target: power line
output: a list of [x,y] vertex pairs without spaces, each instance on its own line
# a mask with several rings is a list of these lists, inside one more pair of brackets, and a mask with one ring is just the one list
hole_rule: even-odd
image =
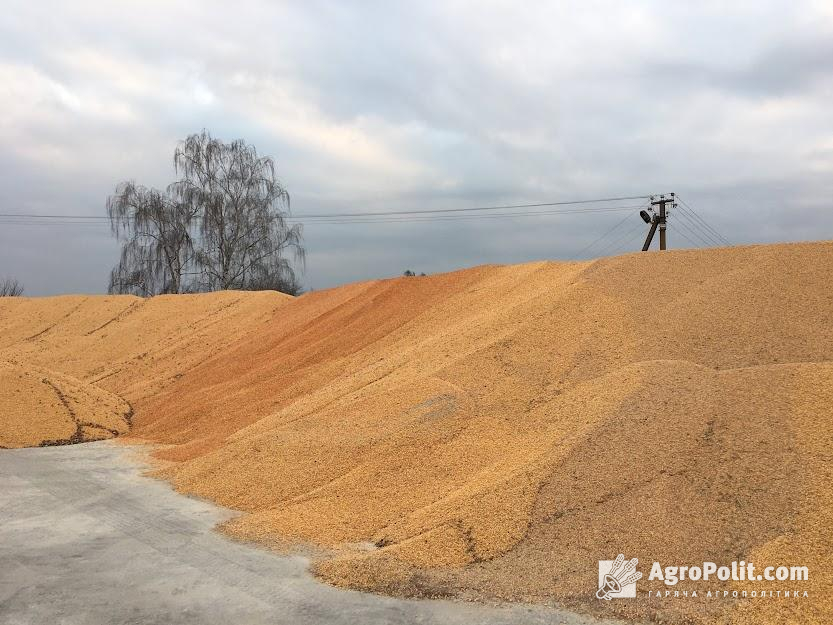
[[707,229],[704,228],[693,216],[694,215],[681,208],[679,215],[685,219],[696,232],[697,232],[701,239],[705,239],[708,246],[710,244],[719,246],[724,244],[724,242]]
[[633,227],[625,231],[623,234],[609,242],[595,253],[602,257],[608,250],[616,249],[627,239],[633,236],[637,231],[641,231],[643,224],[641,223],[636,223]]
[[724,236],[701,217],[691,206],[678,196],[678,198],[683,207],[688,210],[691,214],[695,218],[701,223],[704,228],[725,245],[731,245],[731,242]]
[[603,246],[599,251],[594,254],[598,257],[614,255],[624,247],[622,246],[630,246],[630,242],[636,234],[637,240],[641,237],[641,227],[637,223],[636,225],[625,231],[616,239]]
[[[675,231],[679,234],[686,240],[699,249],[702,245],[709,246],[713,244],[708,238],[704,237],[699,228],[693,227],[686,221],[678,220],[675,222],[679,228]],[[681,212],[673,215],[676,219],[677,216],[689,218]],[[691,237],[695,237],[699,242],[693,240]],[[691,236],[685,235],[687,231]]]
[[676,215],[682,219],[676,222],[679,226],[688,228],[689,232],[707,246],[715,245],[720,246],[721,242],[715,238],[706,231],[695,221],[683,211],[679,211]]
[[622,243],[614,248],[616,253],[626,253],[635,251],[641,249],[642,236],[643,232],[641,226],[629,231],[632,233],[630,237],[623,239]]
[[0,225],[6,226],[39,227],[61,227],[80,226],[84,229],[93,229],[105,227],[109,228],[109,225],[103,223],[99,224],[81,224],[76,222],[68,223],[51,222],[45,223],[7,222],[0,221]]
[[435,213],[448,213],[478,211],[500,210],[522,208],[532,208],[575,205],[646,199],[651,196],[629,196],[609,198],[604,198],[525,204],[457,208],[413,210],[374,212],[368,212],[333,214],[318,214],[298,215],[297,219],[342,217],[353,217],[399,215],[413,215]]
[[581,255],[588,250],[592,249],[592,247],[605,238],[611,233],[621,226],[632,215],[626,215],[623,219],[617,222],[613,227],[609,229],[599,237],[571,256],[571,259],[574,259]]
[[[309,224],[330,225],[379,224],[508,219],[574,214],[599,214],[609,212],[629,212],[645,208],[649,203],[633,204],[622,203],[635,200],[652,200],[652,195],[635,195],[592,199],[452,208],[381,211],[367,211],[348,213],[321,213],[302,215],[286,215],[286,221],[293,222],[310,220]],[[0,214],[0,224],[7,226],[64,227],[72,226],[97,227],[109,227],[109,217],[101,215],[53,214],[42,214],[11,212]],[[582,255],[604,241],[625,224],[630,215],[625,215],[621,220],[577,253]],[[611,248],[615,249],[641,225],[637,224],[619,236],[609,241],[597,253],[601,255]],[[521,209],[538,209],[551,208],[553,210],[516,210]]]
[[[706,239],[701,235],[689,227],[684,225],[682,222],[678,222],[677,226],[684,226],[679,231],[685,238],[697,247],[712,247],[713,243]],[[688,232],[690,236],[686,236],[684,232]],[[695,241],[690,237],[694,237]]]
[[709,231],[702,226],[694,217],[692,213],[688,212],[684,207],[678,205],[678,216],[683,219],[697,236],[700,239],[707,245],[714,245],[718,246],[722,245],[722,241]]
[[692,244],[695,248],[699,248],[701,246],[696,243],[683,232],[682,231],[678,231],[674,234],[676,234],[682,237],[687,241]]
[[[540,203],[441,209],[377,212],[339,213],[325,213],[310,215],[290,215],[286,217],[287,221],[298,222],[308,219],[313,219],[312,224],[379,223],[413,222],[426,221],[459,221],[468,219],[507,218],[584,213],[599,213],[631,210],[639,207],[619,204],[606,206],[588,206],[550,210],[483,214],[483,211],[507,210],[517,208],[540,208],[558,206],[569,206],[610,202],[620,202],[643,196],[630,196],[626,197]],[[110,218],[106,216],[15,213],[0,213],[0,223],[10,225],[45,226],[106,225]]]
[[[598,243],[604,239],[626,222],[632,215],[626,215],[623,219],[618,222],[599,237],[571,256],[571,260],[575,259],[591,249]],[[647,203],[634,207],[638,210],[646,207]]]
[[[526,208],[535,208],[603,203],[645,199],[650,196],[621,196],[623,197],[603,198],[536,203],[456,208],[389,211],[345,213],[326,213],[289,216],[292,220],[312,219],[325,219],[363,217],[379,217],[450,213],[515,209]],[[80,215],[68,214],[64,215],[21,213],[0,213],[0,218],[64,219],[109,220],[108,216]],[[590,212],[598,209],[589,208],[582,210]],[[579,212],[579,208],[574,212]]]
[[[350,218],[334,217],[330,219],[314,220],[311,224],[357,224],[380,223],[404,223],[439,221],[455,221],[547,216],[558,215],[631,211],[640,206],[615,206],[545,211],[453,215],[404,215],[382,216],[376,218],[368,217],[360,217]],[[65,226],[69,225],[91,227],[110,227],[106,221],[75,221],[56,218],[40,219],[14,217],[6,218],[0,216],[0,224],[11,225],[44,226]],[[286,217],[287,221],[300,222],[301,217]]]
[[721,239],[725,239],[725,237],[701,217],[697,211],[686,202],[683,198],[679,198],[682,209],[689,214],[695,219],[710,233],[716,237]]
[[[312,221],[311,224],[379,223],[386,223],[432,221],[453,221],[524,217],[595,213],[629,211],[637,207],[631,206],[613,206],[589,209],[542,211],[487,214],[457,215],[412,215],[371,218],[372,217],[344,218],[336,218]],[[301,221],[301,218],[288,218],[289,221]]]
[[61,215],[39,214],[27,213],[0,213],[0,217],[19,218],[57,219],[81,219],[104,220],[110,219],[106,216],[80,215],[73,215],[71,214]]

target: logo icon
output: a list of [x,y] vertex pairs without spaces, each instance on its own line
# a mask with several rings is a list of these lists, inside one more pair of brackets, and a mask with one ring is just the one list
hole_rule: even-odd
[[634,572],[638,563],[638,559],[634,558],[625,563],[624,554],[619,554],[615,560],[599,560],[598,579],[599,587],[595,597],[599,599],[609,600],[613,598],[636,598],[636,583],[642,576],[642,572]]

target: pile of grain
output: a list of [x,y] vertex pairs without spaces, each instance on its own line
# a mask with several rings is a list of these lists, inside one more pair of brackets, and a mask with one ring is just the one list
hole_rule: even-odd
[[110,438],[128,432],[131,411],[129,404],[118,396],[70,377],[28,365],[22,366],[0,360],[0,447],[9,448],[69,444]]
[[[332,548],[332,557],[317,564],[317,573],[335,584],[401,594],[497,598],[559,604],[628,617],[711,622],[829,621],[833,608],[826,592],[833,560],[830,417],[833,389],[833,243],[819,243],[630,255],[584,263],[541,263],[504,267],[489,266],[442,275],[354,284],[284,302],[254,301],[234,322],[252,323],[240,332],[221,310],[193,341],[185,323],[156,330],[138,321],[133,331],[146,333],[135,344],[175,342],[166,350],[154,347],[150,364],[125,356],[106,338],[96,345],[82,335],[78,311],[69,314],[31,346],[6,335],[10,315],[0,315],[0,357],[61,371],[130,399],[135,410],[133,435],[168,444],[158,455],[175,463],[162,472],[180,489],[247,512],[224,529],[235,536],[265,541],[290,539]],[[681,565],[738,560],[809,566],[811,581],[795,586],[811,593],[811,599],[784,601],[649,600],[600,602],[594,598],[597,561],[619,554]],[[115,319],[107,327],[117,335],[131,304],[100,297]],[[241,307],[260,295],[218,294],[199,303],[235,297]],[[666,589],[661,583],[641,581],[640,591]],[[177,322],[197,303],[182,303]],[[65,353],[79,353],[76,361],[61,361]]]
[[190,369],[250,332],[257,332],[291,297],[272,292],[244,294],[228,292],[208,295],[162,296],[146,300],[130,296],[67,296],[48,298],[0,298],[0,446],[13,447],[72,443],[107,438],[127,432],[132,409],[130,403],[160,392]]

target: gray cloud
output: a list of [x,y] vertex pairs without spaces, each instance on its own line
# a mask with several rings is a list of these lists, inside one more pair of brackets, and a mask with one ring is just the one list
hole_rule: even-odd
[[[453,207],[677,191],[736,243],[833,237],[833,120],[828,105],[833,95],[833,13],[822,0],[725,3],[597,2],[575,4],[534,3],[519,11],[511,2],[287,3],[245,0],[235,3],[38,3],[12,2],[0,27],[0,211],[103,215],[104,200],[118,181],[129,178],[160,187],[172,180],[171,153],[177,140],[204,127],[224,138],[242,137],[276,158],[297,214]],[[571,257],[623,217],[618,213],[505,220],[418,222],[347,225],[306,223],[307,285],[319,289],[345,281],[397,274],[406,268],[433,272],[482,263]],[[0,224],[0,273],[17,275],[33,294],[102,290],[118,249],[103,226],[52,228]],[[621,227],[634,232],[605,253],[637,249],[643,235],[638,222]]]
[[704,88],[756,98],[801,96],[814,89],[821,89],[826,85],[829,89],[833,70],[833,42],[827,39],[813,41],[791,42],[767,49],[750,62],[737,67],[692,62],[659,63],[642,69],[644,79],[674,83],[687,92]]

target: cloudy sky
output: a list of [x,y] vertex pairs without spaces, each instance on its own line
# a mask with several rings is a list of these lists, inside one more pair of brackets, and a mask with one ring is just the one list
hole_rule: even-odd
[[[52,2],[6,1],[0,23],[0,213],[103,215],[106,197],[121,179],[162,187],[173,180],[171,156],[178,140],[205,127],[223,139],[243,138],[276,160],[296,214],[435,209],[677,192],[724,236],[737,243],[833,238],[833,5],[827,0],[656,2],[460,2],[447,0],[410,2],[222,1]],[[607,239],[615,245],[584,248],[628,215],[620,212],[451,221],[306,225],[307,265],[304,286],[318,289],[353,280],[401,274],[404,269],[432,272],[479,264],[562,258],[637,250],[645,233],[635,213]],[[35,226],[0,222],[0,274],[17,276],[31,295],[103,291],[119,250],[105,224]],[[686,223],[672,214],[669,235],[672,247],[692,245],[676,234]]]

